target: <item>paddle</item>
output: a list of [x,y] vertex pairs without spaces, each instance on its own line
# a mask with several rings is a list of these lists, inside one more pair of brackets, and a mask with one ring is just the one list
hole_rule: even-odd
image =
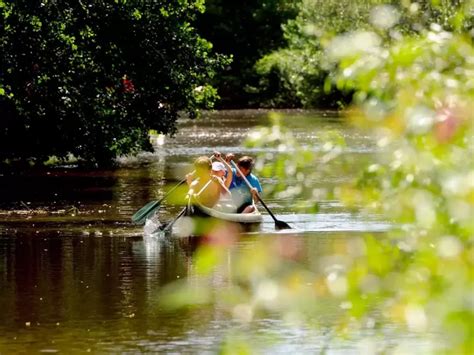
[[[257,192],[257,196],[259,200],[264,207],[273,219],[274,220],[276,229],[280,230],[285,229],[291,229],[291,228],[286,222],[278,220],[267,206],[258,193]],[[243,179],[249,189],[252,189],[252,187],[245,175],[243,174],[233,160],[231,163],[233,166]]]
[[[161,204],[166,197],[167,197],[180,186],[185,183],[187,179],[185,178],[169,191],[159,200],[155,200],[148,203],[135,213],[132,217],[132,222],[136,224],[144,224],[148,216],[150,216]],[[194,175],[195,170],[190,173]],[[211,159],[214,157],[213,155],[209,158]]]
[[[164,232],[168,231],[181,216],[186,213],[187,209],[191,206],[191,199],[193,195],[193,190],[191,189],[188,193],[188,203],[186,207],[184,207],[174,219],[168,223],[164,224],[157,229],[159,229]],[[195,196],[198,196],[211,184],[212,180],[211,178],[201,189]]]
[[158,229],[164,232],[165,232],[171,229],[171,228],[174,224],[182,215],[186,213],[187,209],[187,206],[183,208],[175,218],[171,221],[165,224],[161,225]]
[[161,204],[166,198],[180,186],[186,182],[186,178],[182,180],[177,184],[177,185],[170,190],[159,200],[157,200],[151,201],[144,206],[139,210],[132,216],[132,222],[136,224],[144,224],[148,216],[150,216]]

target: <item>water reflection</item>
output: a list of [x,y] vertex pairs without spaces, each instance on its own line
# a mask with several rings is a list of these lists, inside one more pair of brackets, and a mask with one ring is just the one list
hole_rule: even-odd
[[[178,134],[172,138],[167,137],[161,145],[156,144],[156,153],[145,153],[133,158],[120,158],[120,167],[114,170],[94,171],[60,168],[42,170],[14,175],[0,174],[0,235],[18,235],[49,231],[64,235],[141,235],[142,229],[129,224],[130,216],[149,201],[159,199],[191,169],[190,164],[196,156],[211,154],[214,149],[243,154],[255,154],[251,149],[242,146],[243,141],[253,127],[270,124],[266,111],[230,111],[208,114],[198,121],[185,119],[180,121]],[[363,160],[375,150],[372,139],[347,126],[337,114],[329,112],[290,111],[283,114],[283,122],[291,129],[302,145],[319,149],[315,139],[330,131],[338,131],[348,142],[345,154],[353,155],[355,162]],[[335,165],[322,180],[310,181],[316,188],[330,188],[350,179],[350,175],[338,173],[338,169]],[[295,213],[288,201],[266,199],[267,204],[278,215]],[[322,230],[319,226],[307,220],[310,216],[290,217],[306,230]],[[173,215],[179,207],[171,203],[163,203],[159,211],[165,219]],[[270,179],[262,179],[263,185],[270,186],[278,182]],[[324,213],[325,204],[333,212],[328,201],[320,201]],[[271,224],[264,223],[264,232],[271,228]],[[340,206],[338,212],[344,212]]]
[[[255,153],[242,146],[242,141],[252,127],[268,124],[266,113],[257,111],[215,113],[199,121],[183,120],[177,137],[165,140],[155,153],[145,153],[136,158],[122,158],[118,169],[107,171],[81,171],[62,168],[39,171],[19,176],[0,175],[0,304],[4,306],[0,321],[0,353],[51,351],[74,352],[115,352],[132,351],[216,353],[230,330],[239,334],[252,332],[260,343],[254,345],[278,353],[290,351],[314,353],[327,348],[324,342],[333,323],[338,305],[322,302],[317,321],[323,328],[312,329],[296,326],[270,312],[258,315],[251,323],[240,322],[233,312],[229,312],[223,298],[206,307],[171,311],[164,309],[160,301],[162,288],[175,281],[196,282],[199,268],[196,264],[196,249],[204,240],[193,238],[172,238],[144,235],[142,227],[130,224],[130,215],[149,201],[161,198],[169,187],[177,183],[190,168],[190,163],[197,155],[208,155],[216,148],[224,152]],[[235,280],[241,269],[233,264],[239,255],[264,242],[286,260],[300,263],[324,279],[327,266],[339,263],[342,255],[351,241],[359,239],[359,232],[386,230],[390,226],[373,216],[364,216],[348,211],[333,201],[321,201],[319,214],[298,213],[288,202],[269,198],[265,201],[279,219],[289,223],[294,229],[276,233],[273,219],[266,215],[257,231],[247,231],[232,239],[216,238],[204,242],[221,244],[222,262],[212,276],[209,291],[218,294],[235,287]],[[364,159],[373,149],[370,139],[347,127],[337,115],[298,112],[289,114],[285,119],[303,143],[309,143],[325,131],[337,129],[349,140],[347,154],[353,154],[356,160]],[[180,208],[168,201],[159,208],[159,218],[165,220],[173,217]],[[335,170],[318,186],[332,186],[344,180]],[[331,344],[335,352],[347,345]],[[264,183],[269,185],[277,183],[268,178]],[[226,230],[220,236],[234,235]]]
[[[49,350],[54,351],[83,351],[88,349],[99,352],[152,351],[182,352],[192,347],[193,351],[217,352],[228,330],[235,334],[254,334],[255,349],[261,348],[281,354],[290,349],[299,353],[311,353],[326,348],[335,352],[347,348],[358,348],[361,338],[348,342],[334,341],[327,343],[332,338],[331,328],[338,320],[338,316],[342,311],[337,300],[318,296],[317,312],[312,312],[314,328],[302,325],[298,318],[280,319],[277,308],[260,314],[252,314],[253,320],[249,322],[242,318],[242,308],[236,308],[236,314],[229,312],[227,298],[218,296],[234,289],[246,268],[237,261],[260,244],[283,260],[302,265],[312,276],[302,283],[309,284],[316,293],[326,291],[317,282],[323,282],[338,264],[343,267],[348,253],[363,252],[362,235],[355,233],[334,233],[302,234],[294,233],[276,234],[263,236],[243,235],[227,244],[222,244],[222,239],[206,240],[196,238],[164,239],[151,237],[139,238],[106,237],[98,238],[83,237],[13,238],[0,238],[0,301],[4,308],[0,323],[0,351],[6,352]],[[212,306],[172,311],[165,309],[160,303],[161,291],[165,285],[181,280],[196,288],[200,272],[196,260],[196,247],[203,243],[217,243],[222,252],[222,261],[209,280],[209,291],[217,295]],[[263,297],[269,297],[267,293],[258,293]]]

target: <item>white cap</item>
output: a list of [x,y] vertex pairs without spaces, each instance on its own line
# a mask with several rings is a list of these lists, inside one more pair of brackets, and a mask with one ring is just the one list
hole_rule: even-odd
[[220,162],[213,162],[212,165],[212,170],[215,171],[225,171],[227,170],[224,164]]

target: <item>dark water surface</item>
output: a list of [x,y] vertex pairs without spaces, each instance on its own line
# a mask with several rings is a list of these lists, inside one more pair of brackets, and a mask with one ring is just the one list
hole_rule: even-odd
[[[194,278],[194,245],[183,240],[145,236],[142,227],[131,224],[130,216],[148,201],[159,198],[188,171],[192,170],[190,164],[197,155],[211,155],[214,150],[255,155],[263,150],[248,150],[242,144],[250,130],[256,126],[270,124],[265,111],[230,111],[211,114],[199,121],[182,120],[177,137],[156,143],[156,153],[144,153],[135,158],[122,158],[118,169],[107,171],[90,171],[67,168],[57,168],[12,176],[7,174],[0,174],[0,304],[2,308],[0,319],[0,354],[23,352],[111,352],[216,353],[229,332],[256,335],[262,352],[285,353],[315,353],[324,349],[330,353],[355,353],[360,352],[361,340],[329,342],[336,305],[330,303],[318,317],[321,326],[313,329],[289,324],[273,314],[260,315],[249,322],[241,322],[220,305],[173,311],[165,310],[159,301],[161,287],[184,277]],[[366,232],[376,232],[382,236],[388,225],[376,217],[348,211],[337,200],[320,201],[320,212],[316,214],[296,214],[288,202],[267,198],[266,202],[276,215],[294,228],[290,233],[275,234],[273,219],[266,215],[259,231],[241,235],[230,255],[252,247],[263,238],[270,240],[298,241],[297,247],[305,252],[301,262],[323,272],[324,263],[315,262],[333,254]],[[285,112],[284,120],[301,143],[311,145],[314,150],[320,149],[315,141],[324,132],[335,130],[343,134],[349,144],[345,153],[353,157],[355,174],[358,166],[374,152],[374,141],[349,127],[337,114],[324,112]],[[232,271],[224,267],[217,273],[224,276],[212,284],[217,289],[229,287]],[[340,176],[335,172],[316,184],[330,187],[347,180],[351,176]],[[180,207],[166,202],[160,210],[161,218],[173,217]],[[276,182],[264,179],[264,187]]]

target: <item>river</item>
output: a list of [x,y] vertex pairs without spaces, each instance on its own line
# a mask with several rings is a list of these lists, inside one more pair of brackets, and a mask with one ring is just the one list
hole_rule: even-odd
[[[0,177],[0,302],[3,308],[0,324],[0,353],[37,352],[113,352],[216,353],[227,343],[241,339],[253,349],[265,353],[356,353],[375,346],[364,334],[353,339],[333,340],[337,315],[341,309],[336,300],[321,300],[314,327],[306,323],[289,322],[280,312],[269,310],[244,319],[221,302],[212,302],[205,306],[171,310],[160,303],[163,288],[178,280],[197,279],[195,245],[179,239],[147,235],[141,226],[134,225],[129,221],[134,212],[150,200],[158,199],[191,169],[193,159],[200,155],[211,155],[214,150],[243,154],[278,153],[272,148],[249,149],[242,144],[253,128],[270,124],[267,111],[225,111],[205,114],[200,120],[181,119],[176,137],[155,140],[155,153],[144,153],[132,158],[121,158],[119,167],[112,170],[87,170],[68,167],[59,167],[12,175],[4,173]],[[276,232],[272,218],[265,213],[264,221],[257,231],[242,234],[224,254],[228,261],[220,264],[210,284],[215,295],[231,287],[233,271],[232,260],[241,252],[264,245],[295,249],[300,264],[309,267],[316,274],[324,275],[333,259],[356,245],[363,234],[370,232],[382,237],[389,225],[378,217],[345,208],[339,201],[332,199],[320,200],[317,214],[296,212],[291,202],[265,196],[266,203],[276,216],[292,226],[292,231]],[[336,170],[313,184],[323,187],[334,187],[354,177],[362,163],[370,159],[376,149],[373,139],[349,126],[344,118],[333,112],[281,111],[282,120],[300,142],[318,151],[318,138],[325,132],[336,131],[346,138],[347,145],[343,153],[353,160],[353,175],[340,176]],[[165,202],[160,210],[160,219],[169,219],[179,211],[179,206]],[[397,340],[391,336],[382,337],[368,326],[370,336],[388,347],[397,346]],[[278,183],[272,179],[262,179],[263,187]]]

